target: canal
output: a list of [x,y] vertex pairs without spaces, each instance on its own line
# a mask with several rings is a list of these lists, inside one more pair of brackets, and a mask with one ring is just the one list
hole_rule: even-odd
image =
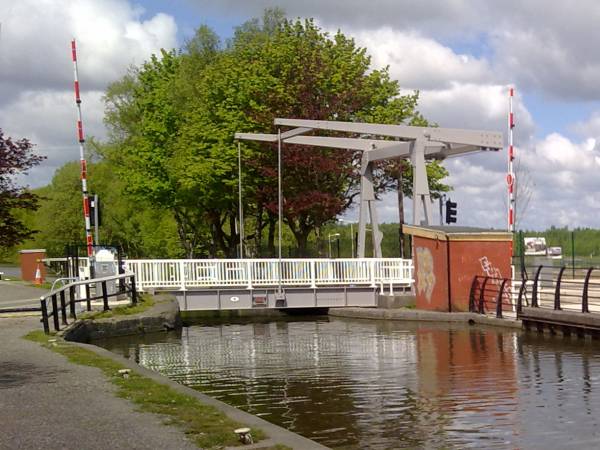
[[355,320],[323,317],[259,323],[197,325],[184,328],[181,332],[105,341],[101,345],[181,383],[333,448],[371,449],[410,448],[590,448],[600,446],[600,347],[598,343],[557,338],[505,329],[443,324]]

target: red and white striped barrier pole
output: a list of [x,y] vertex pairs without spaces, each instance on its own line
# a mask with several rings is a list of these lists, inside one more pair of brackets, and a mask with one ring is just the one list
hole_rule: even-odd
[[87,253],[88,257],[93,257],[93,239],[91,230],[90,211],[90,203],[87,188],[87,165],[84,153],[84,141],[85,143],[81,110],[81,105],[80,90],[78,78],[76,43],[75,38],[71,42],[72,58],[74,70],[74,89],[78,115],[77,126],[76,125],[80,152],[81,178],[82,185],[83,205],[84,218],[86,237]]
[[508,196],[508,215],[507,219],[508,231],[513,232],[515,231],[515,184],[516,180],[513,168],[513,162],[515,158],[515,154],[513,142],[513,130],[515,126],[513,107],[514,88],[509,88],[509,104],[508,127],[508,138],[509,142],[508,147],[508,163],[507,174]]

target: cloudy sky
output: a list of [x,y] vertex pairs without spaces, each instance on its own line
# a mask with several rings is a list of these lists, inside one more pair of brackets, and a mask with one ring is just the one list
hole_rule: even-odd
[[[72,66],[69,47],[72,36],[78,39],[80,76],[86,134],[104,137],[102,94],[108,83],[121,77],[131,64],[139,64],[161,48],[179,48],[199,24],[208,24],[223,38],[231,36],[233,27],[271,6],[283,7],[291,17],[314,17],[323,28],[333,32],[339,28],[369,50],[374,66],[387,66],[406,92],[419,89],[421,113],[441,126],[506,131],[509,86],[516,87],[515,108],[516,120],[515,139],[522,183],[528,185],[532,197],[520,217],[520,226],[539,230],[551,226],[600,226],[600,199],[594,198],[600,184],[600,53],[596,44],[600,39],[600,1],[578,0],[576,9],[567,2],[537,0],[490,2],[482,0],[381,0],[370,2],[359,0],[250,1],[246,0],[19,0],[0,0],[0,128],[13,137],[27,137],[37,144],[37,151],[48,156],[47,162],[30,173],[25,182],[34,187],[48,183],[55,169],[66,161],[79,158],[74,126],[76,114],[72,90]],[[481,154],[446,161],[455,200],[459,202],[459,225],[505,227],[506,207],[506,151],[495,154]],[[379,213],[385,221],[394,221],[398,213],[391,196],[383,200]]]

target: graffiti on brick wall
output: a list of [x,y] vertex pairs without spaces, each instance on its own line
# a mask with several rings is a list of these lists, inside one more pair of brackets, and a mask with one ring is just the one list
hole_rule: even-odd
[[424,295],[428,302],[431,302],[431,298],[436,281],[436,278],[434,272],[434,264],[432,255],[430,249],[423,247],[416,247],[417,271],[417,290],[418,294]]
[[489,260],[487,256],[483,256],[485,257],[479,258],[479,260],[483,271],[486,276],[498,279],[502,278],[502,275],[499,269],[492,264]]
[[[499,286],[502,284],[502,275],[500,269],[494,266],[487,256],[484,256],[478,260],[485,275],[490,278],[490,282],[494,285]],[[510,283],[505,284],[504,290],[502,294],[503,298],[505,298],[510,301],[512,299],[511,294],[511,287]]]

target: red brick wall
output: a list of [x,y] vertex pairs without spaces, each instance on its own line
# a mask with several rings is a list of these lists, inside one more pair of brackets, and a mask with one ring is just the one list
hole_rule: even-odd
[[415,276],[416,306],[420,309],[439,311],[449,311],[448,282],[448,266],[447,251],[449,246],[450,258],[451,311],[468,311],[470,289],[475,275],[486,275],[486,268],[489,275],[507,278],[511,278],[511,265],[512,245],[511,241],[485,241],[481,240],[465,241],[449,241],[413,236],[413,259],[415,267]]
[[38,261],[40,261],[39,265],[42,277],[42,279],[45,279],[46,273],[44,265],[41,260],[46,257],[45,252],[29,252],[25,253],[20,253],[20,257],[21,279],[28,281],[35,281],[35,277],[36,271],[38,265]]

